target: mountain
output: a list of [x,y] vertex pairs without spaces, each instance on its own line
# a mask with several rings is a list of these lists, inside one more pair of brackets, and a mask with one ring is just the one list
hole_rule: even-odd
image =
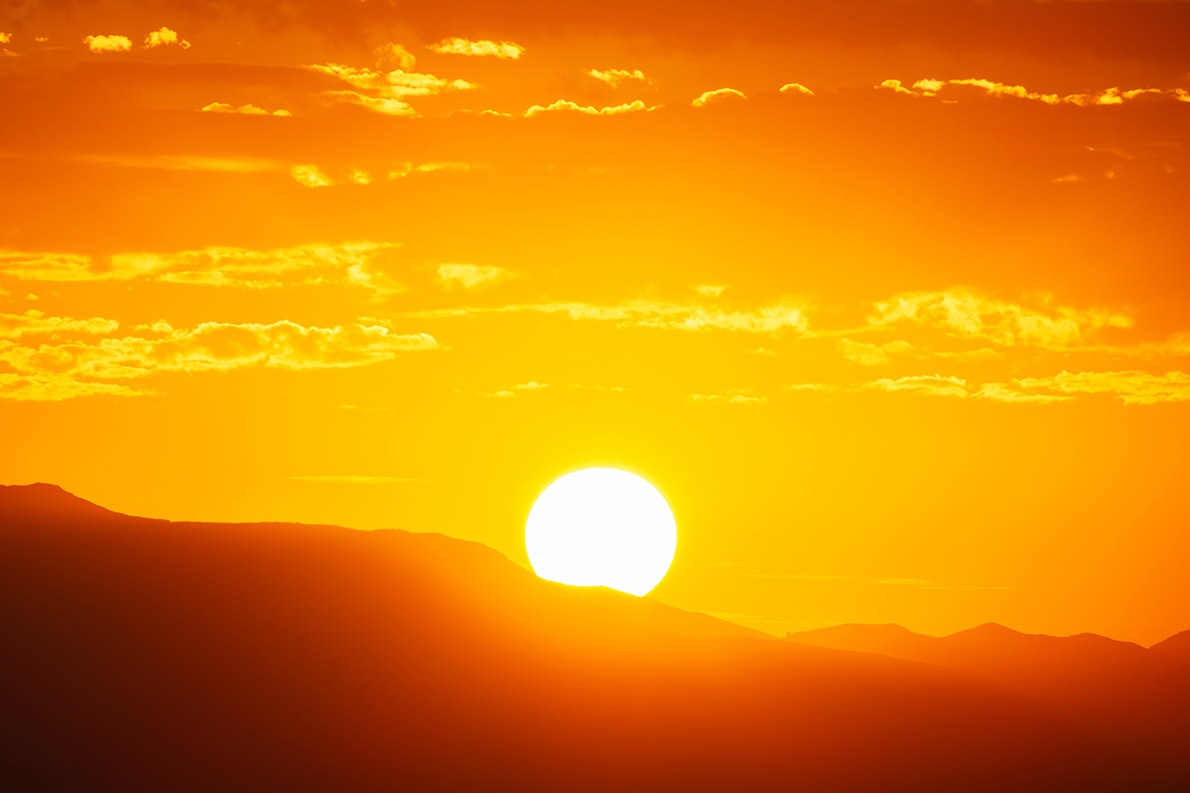
[[1159,740],[1171,731],[1189,727],[1180,670],[1171,661],[1180,655],[1175,648],[1166,653],[1088,633],[1065,637],[1021,633],[993,622],[943,637],[920,635],[899,626],[851,624],[787,634],[786,640],[804,645],[867,653],[968,670],[1023,698],[1085,718],[1104,719],[1108,715],[1148,741]]
[[1161,654],[1172,659],[1177,659],[1190,664],[1190,629],[1171,636],[1149,648],[1152,652]]
[[1180,734],[1157,746],[1130,741],[1109,714],[1093,722],[1033,703],[969,670],[757,637],[660,604],[544,582],[487,547],[438,535],[291,524],[225,524],[174,522],[118,515],[48,486],[0,488],[0,783],[17,791],[262,791],[516,790],[520,791],[699,790],[933,791],[1176,790],[1190,781],[1179,762]]

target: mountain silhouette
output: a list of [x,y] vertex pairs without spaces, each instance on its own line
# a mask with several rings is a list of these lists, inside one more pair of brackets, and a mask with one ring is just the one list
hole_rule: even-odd
[[[1174,645],[1165,651],[1088,633],[1065,637],[1021,633],[993,622],[942,637],[917,634],[899,626],[851,624],[787,634],[786,640],[804,645],[867,653],[968,670],[1025,699],[1085,719],[1104,720],[1109,717],[1136,738],[1152,744],[1190,727],[1190,712],[1185,707],[1185,675],[1177,660],[1189,658]],[[1177,645],[1177,635],[1166,641]]]
[[[0,780],[8,790],[50,791],[709,790],[935,791],[1180,790],[1190,781],[1180,757],[1187,735],[1171,720],[1153,741],[1134,732],[1125,712],[1107,709],[1093,719],[960,664],[770,639],[720,620],[613,593],[548,583],[484,545],[428,534],[277,523],[231,524],[176,522],[119,515],[46,485],[0,487],[0,703]],[[1003,628],[980,628],[947,638],[962,658],[990,651]],[[1062,658],[1132,654],[1109,641],[1077,638],[1054,651]],[[884,625],[880,632],[924,649],[929,638]],[[1008,630],[1013,648],[1034,641]],[[1186,688],[1185,674],[1160,683]]]
[[1151,651],[1190,663],[1190,629],[1174,635],[1150,647]]

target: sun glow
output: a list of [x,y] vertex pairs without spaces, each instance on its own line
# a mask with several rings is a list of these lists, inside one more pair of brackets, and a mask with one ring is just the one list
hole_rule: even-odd
[[556,480],[538,497],[529,514],[525,535],[527,552],[534,571],[541,578],[575,586],[605,586],[638,596],[646,595],[664,578],[674,557],[677,538],[676,521],[663,495],[646,480],[632,473],[610,468],[592,468],[569,473]]

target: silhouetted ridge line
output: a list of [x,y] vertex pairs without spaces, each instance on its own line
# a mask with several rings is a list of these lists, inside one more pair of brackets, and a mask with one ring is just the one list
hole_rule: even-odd
[[[0,618],[5,644],[0,656],[0,787],[43,792],[230,793],[282,790],[292,793],[485,790],[605,792],[812,790],[823,793],[914,790],[974,793],[1188,789],[1185,666],[1136,666],[1164,653],[986,630],[965,637],[924,637],[890,626],[848,626],[837,634],[858,644],[867,636],[897,639],[897,652],[926,654],[927,662],[742,636],[731,626],[644,600],[546,582],[481,544],[395,530],[372,532],[294,524],[213,524],[147,520],[85,507],[53,490],[4,488],[0,498]],[[8,509],[34,494],[72,507],[50,514]],[[1006,636],[1011,652],[993,652]]]

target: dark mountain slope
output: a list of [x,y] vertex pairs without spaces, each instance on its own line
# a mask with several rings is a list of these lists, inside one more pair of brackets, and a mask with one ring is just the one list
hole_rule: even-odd
[[1160,789],[1181,781],[1162,756],[1114,744],[1092,730],[1037,709],[962,671],[762,639],[691,639],[607,609],[579,590],[545,582],[486,547],[439,536],[280,524],[196,524],[132,518],[81,505],[60,492],[5,488],[0,494],[0,621],[5,643],[0,659],[0,774],[13,790],[71,791],[692,790],[1079,790]]

